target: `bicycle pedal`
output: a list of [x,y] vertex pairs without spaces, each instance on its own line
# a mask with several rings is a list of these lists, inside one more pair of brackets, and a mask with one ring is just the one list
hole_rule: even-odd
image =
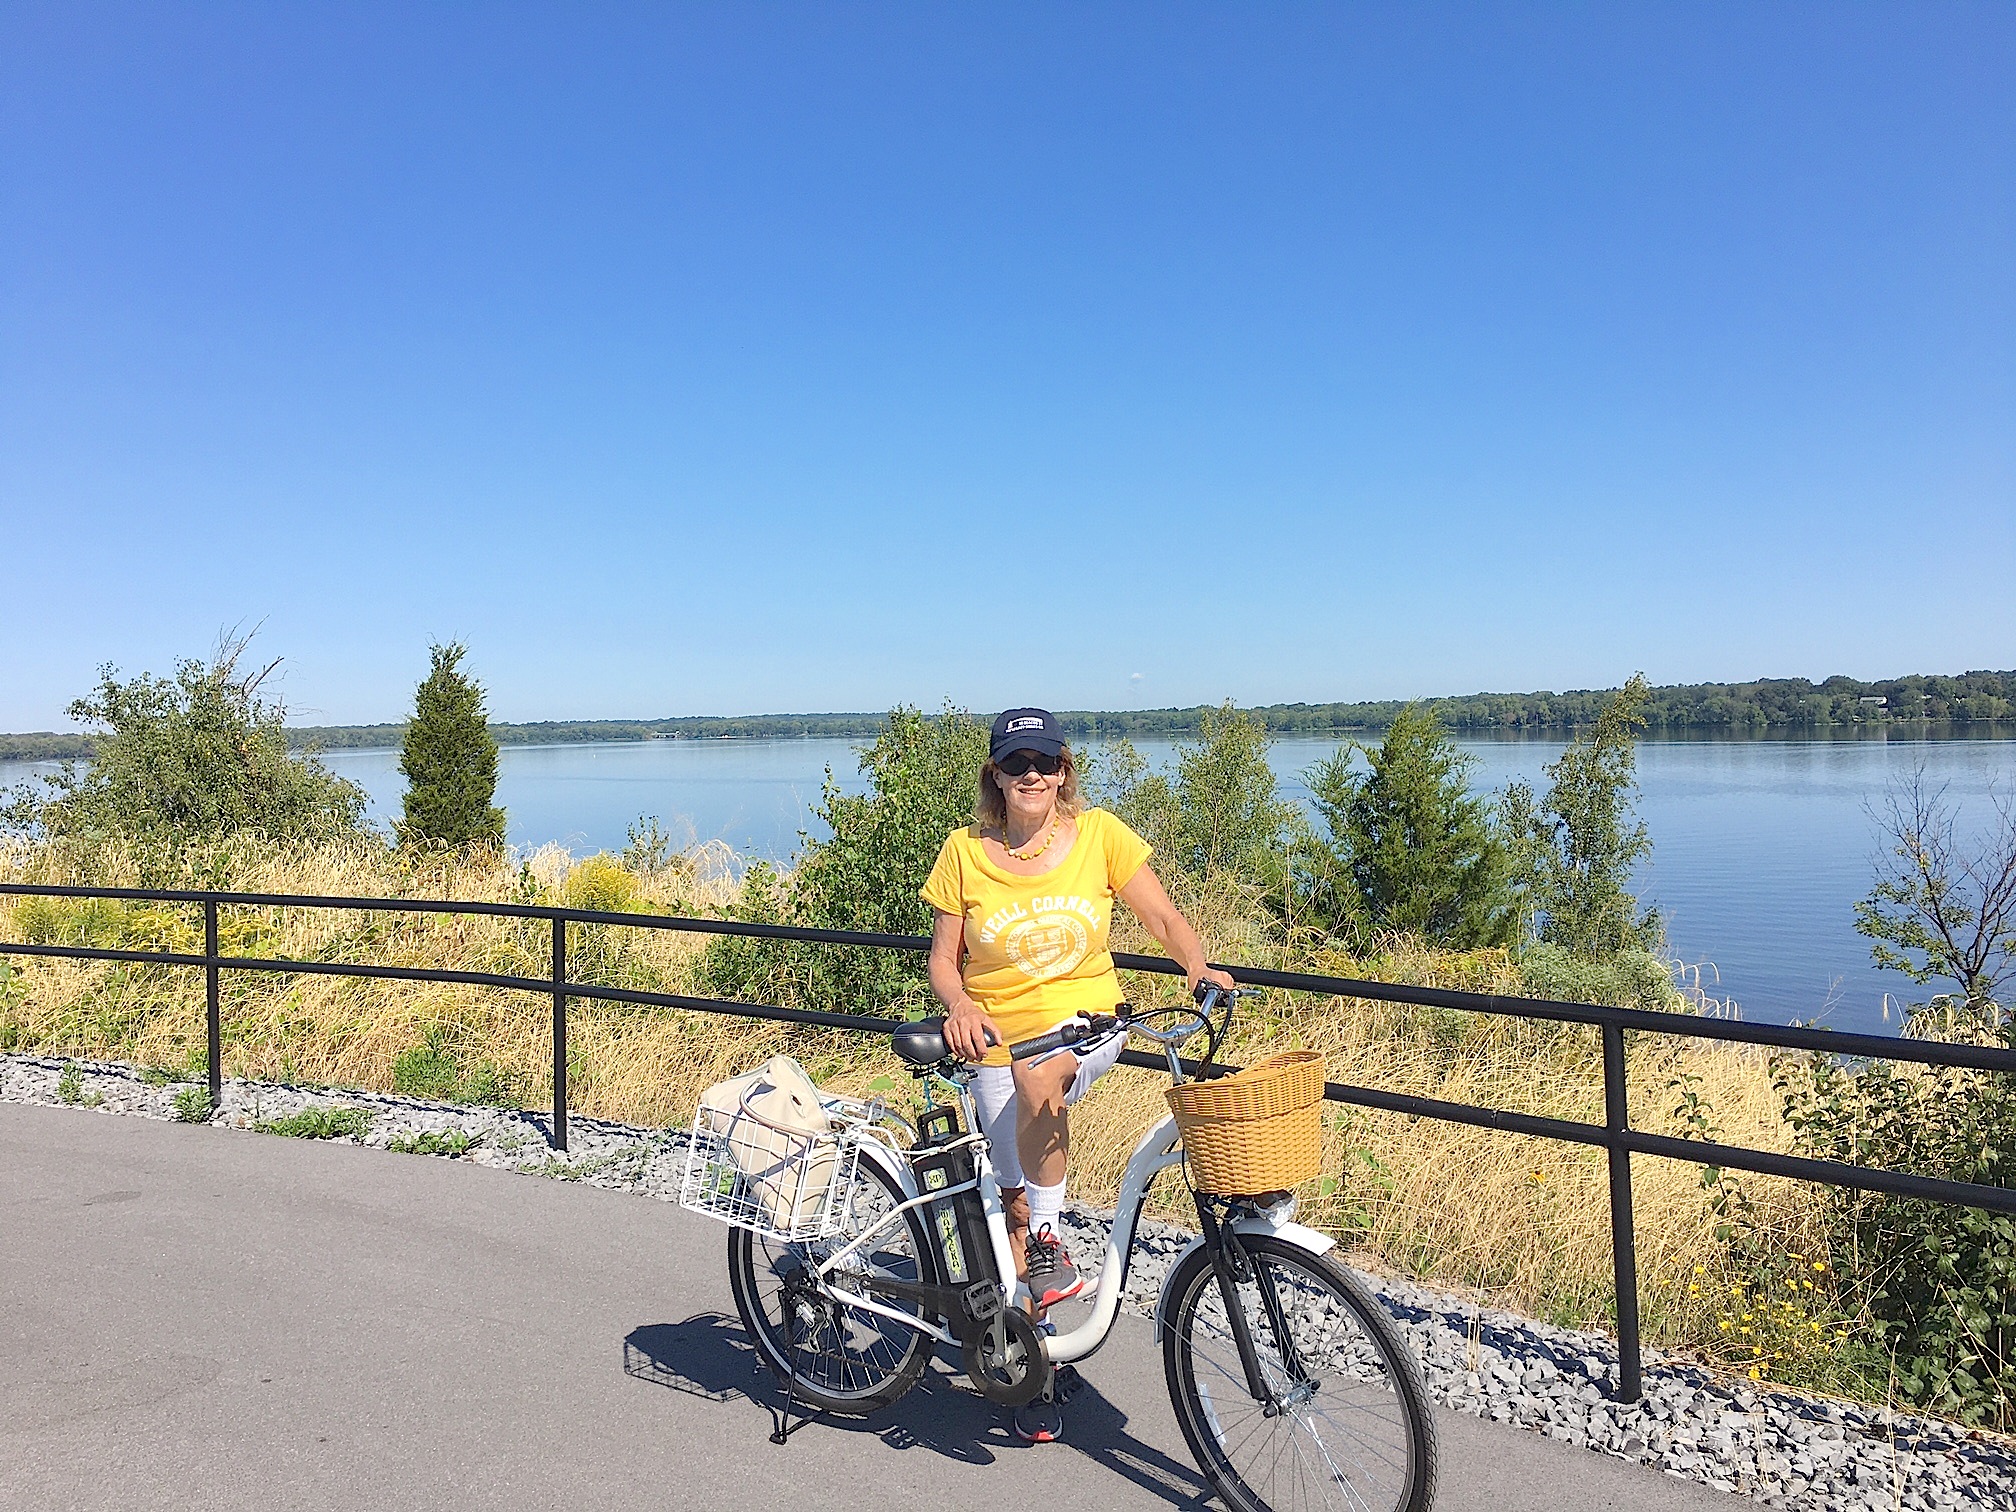
[[1068,1401],[1082,1389],[1086,1383],[1074,1365],[1067,1363],[1055,1367],[1051,1388],[1053,1399],[1060,1403]]

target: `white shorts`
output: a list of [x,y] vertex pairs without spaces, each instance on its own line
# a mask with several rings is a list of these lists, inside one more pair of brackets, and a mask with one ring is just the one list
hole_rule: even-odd
[[[978,1066],[972,1085],[981,1129],[988,1139],[997,1182],[1004,1188],[1019,1188],[1025,1184],[1016,1137],[1018,1107],[1011,1065],[991,1066]],[[1080,1101],[1095,1081],[1115,1064],[1127,1041],[1124,1033],[1114,1032],[1071,1050],[1062,1050],[1052,1053],[1074,1055],[1079,1068],[1064,1098],[1067,1107]]]

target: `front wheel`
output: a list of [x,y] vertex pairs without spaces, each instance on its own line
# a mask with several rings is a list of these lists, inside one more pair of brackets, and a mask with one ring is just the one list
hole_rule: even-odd
[[[840,1233],[829,1239],[789,1244],[736,1227],[729,1231],[729,1272],[738,1312],[762,1360],[800,1400],[835,1414],[863,1415],[898,1400],[917,1382],[931,1355],[931,1338],[917,1329],[835,1299],[815,1283],[814,1266],[872,1228],[876,1237],[843,1261],[836,1278],[844,1287],[852,1277],[876,1274],[908,1283],[927,1282],[925,1233],[914,1211],[896,1216],[904,1194],[874,1160],[863,1155],[845,1189],[835,1194],[836,1210],[844,1215]],[[898,1311],[922,1319],[920,1304],[873,1293],[857,1282],[852,1289]]]
[[[1433,1501],[1437,1454],[1435,1433],[1418,1367],[1390,1318],[1340,1263],[1272,1235],[1240,1236],[1238,1242],[1251,1259],[1253,1274],[1233,1288],[1255,1345],[1270,1401],[1257,1401],[1248,1386],[1211,1258],[1201,1247],[1180,1264],[1164,1291],[1164,1367],[1175,1412],[1192,1453],[1227,1507],[1235,1512],[1335,1507],[1350,1512],[1427,1512]],[[1286,1325],[1290,1348],[1283,1349],[1276,1320]],[[1295,1373],[1283,1362],[1291,1352],[1301,1367]]]

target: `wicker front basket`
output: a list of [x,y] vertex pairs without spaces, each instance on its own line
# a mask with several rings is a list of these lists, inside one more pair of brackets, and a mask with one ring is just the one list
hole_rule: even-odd
[[1317,1052],[1302,1050],[1277,1054],[1229,1077],[1174,1085],[1165,1093],[1183,1139],[1194,1188],[1221,1195],[1250,1195],[1288,1188],[1317,1174],[1320,1168],[1320,1109],[1324,1085],[1322,1057]]

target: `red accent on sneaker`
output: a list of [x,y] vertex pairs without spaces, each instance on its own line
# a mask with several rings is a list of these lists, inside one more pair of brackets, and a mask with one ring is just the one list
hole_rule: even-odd
[[1063,1245],[1047,1224],[1042,1229],[1029,1235],[1026,1244],[1027,1281],[1034,1305],[1039,1311],[1078,1295],[1086,1283],[1073,1266]]
[[1027,1443],[1051,1443],[1060,1441],[1063,1436],[1062,1413],[1054,1403],[1045,1403],[1039,1400],[1017,1408],[1013,1416],[1013,1430],[1017,1438]]

